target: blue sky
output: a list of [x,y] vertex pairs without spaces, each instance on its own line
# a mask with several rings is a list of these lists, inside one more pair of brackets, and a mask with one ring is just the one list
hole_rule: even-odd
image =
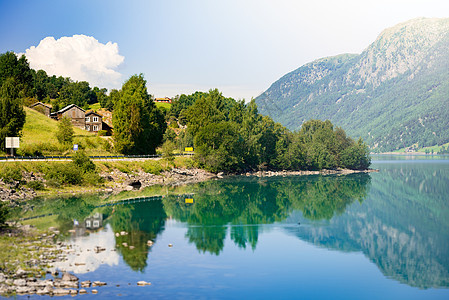
[[[31,65],[47,67],[58,75],[69,76],[76,80],[88,80],[91,84],[109,88],[119,88],[128,77],[134,74],[143,73],[148,82],[148,91],[158,97],[218,88],[226,95],[238,99],[256,97],[283,75],[317,58],[346,53],[360,53],[373,42],[383,29],[416,17],[449,17],[449,0],[322,0],[306,1],[283,0],[269,1],[259,0],[193,1],[171,0],[159,1],[129,0],[125,1],[103,0],[58,0],[20,0],[10,1],[0,0],[0,54],[10,50],[19,53],[26,53]],[[46,40],[39,46],[46,37],[54,37]]]

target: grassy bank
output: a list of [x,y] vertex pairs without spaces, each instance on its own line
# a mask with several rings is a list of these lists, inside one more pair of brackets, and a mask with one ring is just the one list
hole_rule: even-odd
[[[70,154],[72,146],[71,145],[67,146],[61,145],[56,138],[56,133],[58,129],[58,122],[34,110],[27,107],[24,107],[26,114],[26,121],[22,131],[22,135],[20,139],[20,148],[16,150],[17,155],[31,156],[38,155],[59,155]],[[80,149],[84,149],[88,155],[111,155],[110,148],[109,137],[100,137],[95,134],[76,127],[74,127],[74,137],[73,144],[78,144]]]
[[160,159],[147,159],[127,161],[98,161],[92,162],[93,166],[89,165],[88,159],[83,162],[69,161],[9,161],[0,163],[0,178],[7,183],[18,182],[20,186],[31,188],[36,191],[38,195],[48,195],[64,193],[79,193],[94,192],[105,188],[112,187],[120,182],[110,182],[103,179],[102,175],[118,171],[130,175],[137,174],[141,172],[158,175],[173,168],[193,168],[194,164],[192,158],[188,157],[177,157],[172,160]]

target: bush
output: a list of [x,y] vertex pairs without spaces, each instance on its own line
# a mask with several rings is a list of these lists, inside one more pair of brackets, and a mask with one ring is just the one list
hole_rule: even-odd
[[30,188],[34,190],[42,190],[46,187],[44,187],[44,183],[42,181],[38,180],[34,181],[28,181],[26,185]]
[[98,133],[98,136],[106,136],[107,135],[107,131],[105,130],[102,130],[98,131],[97,135]]
[[84,151],[77,151],[73,156],[72,154],[72,159],[73,163],[77,166],[84,172],[91,172],[95,171],[96,167],[95,165],[90,158]]
[[9,213],[9,209],[6,202],[4,202],[0,201],[0,227],[3,227],[5,223]]
[[6,165],[1,169],[0,176],[6,184],[7,183],[11,183],[15,181],[20,181],[23,179],[22,175],[22,171],[18,165]]
[[98,174],[94,172],[88,172],[83,175],[83,182],[88,185],[95,186],[103,183],[104,181],[104,179]]
[[157,161],[151,160],[147,160],[143,165],[143,171],[147,173],[158,175],[164,170],[160,163]]
[[56,164],[51,168],[47,170],[47,174],[45,176],[46,180],[49,181],[48,184],[55,187],[59,185],[68,184],[76,185],[82,183],[83,179],[84,172],[77,166],[72,162],[68,163]]

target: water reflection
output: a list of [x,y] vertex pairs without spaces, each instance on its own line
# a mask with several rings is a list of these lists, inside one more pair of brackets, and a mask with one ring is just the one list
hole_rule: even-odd
[[[274,178],[236,178],[225,180],[205,182],[166,192],[161,200],[148,200],[138,203],[99,207],[99,203],[112,200],[104,196],[72,197],[47,201],[35,200],[33,213],[38,215],[50,212],[59,212],[52,219],[62,231],[73,230],[75,218],[85,229],[84,235],[99,230],[110,233],[105,253],[109,253],[114,264],[119,254],[133,271],[144,272],[153,248],[147,241],[158,243],[158,237],[164,232],[167,219],[172,219],[186,226],[185,239],[200,252],[219,256],[224,250],[227,236],[239,248],[255,251],[264,231],[278,225],[289,224],[283,230],[300,239],[328,249],[349,252],[363,252],[387,276],[409,285],[423,288],[449,286],[449,210],[447,203],[449,169],[436,165],[395,164],[383,164],[381,172],[370,175],[358,174],[343,176],[317,176]],[[193,199],[193,203],[186,203],[186,198]],[[94,247],[95,242],[88,245]]]
[[362,205],[351,206],[342,217],[332,219],[327,226],[322,227],[314,226],[308,226],[288,231],[303,240],[331,249],[342,251],[361,251],[375,263],[384,275],[409,285],[424,288],[449,286],[449,207],[447,203],[447,197],[449,177],[449,165],[444,166],[426,163],[420,164],[383,164],[380,174],[373,174],[372,187],[369,195]]

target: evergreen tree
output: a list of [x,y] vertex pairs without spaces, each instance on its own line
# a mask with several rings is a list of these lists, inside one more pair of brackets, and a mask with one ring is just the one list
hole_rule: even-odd
[[23,127],[25,123],[26,115],[22,105],[22,101],[19,96],[20,90],[20,85],[18,85],[16,81],[12,76],[4,81],[0,89],[0,149],[5,149],[5,137],[15,137],[20,136]]

